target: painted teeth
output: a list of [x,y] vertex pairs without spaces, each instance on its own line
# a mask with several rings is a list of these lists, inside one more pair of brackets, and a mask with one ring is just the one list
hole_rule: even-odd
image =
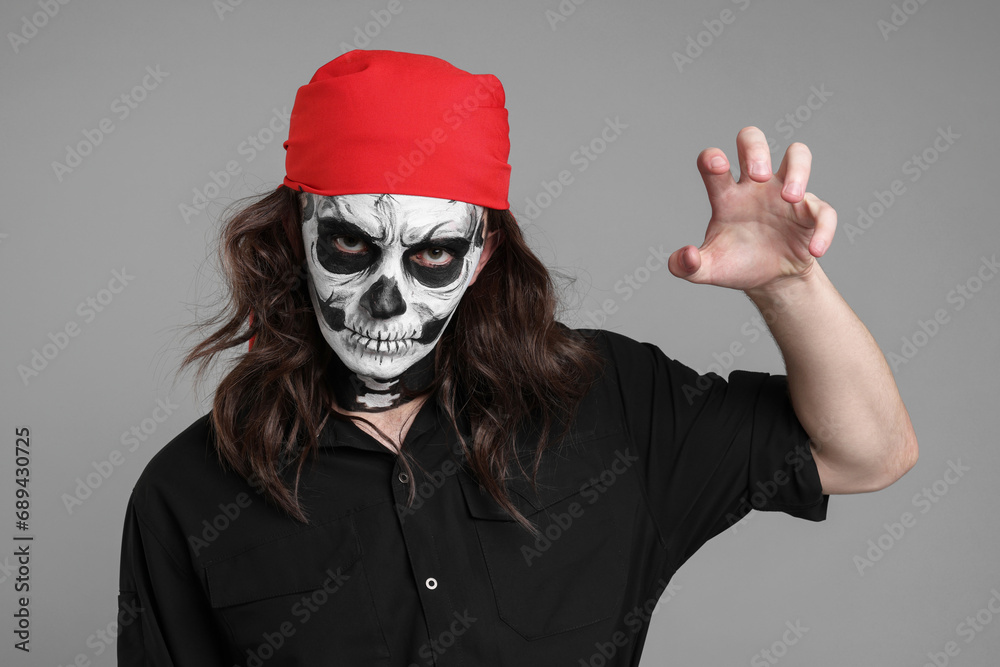
[[353,342],[362,346],[367,350],[379,354],[394,354],[407,352],[413,345],[414,341],[408,338],[400,338],[390,339],[374,338],[369,335],[363,335],[356,332],[352,331],[350,337]]
[[393,333],[380,331],[374,333],[370,330],[366,330],[359,332],[358,330],[350,329],[354,333],[364,337],[379,341],[393,341],[414,338],[416,335],[416,331],[398,332]]

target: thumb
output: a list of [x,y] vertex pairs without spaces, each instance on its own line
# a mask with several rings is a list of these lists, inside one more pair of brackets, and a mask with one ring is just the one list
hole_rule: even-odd
[[707,266],[703,263],[701,251],[695,245],[687,245],[672,253],[668,260],[668,268],[673,275],[696,283],[704,282],[703,276],[707,274]]

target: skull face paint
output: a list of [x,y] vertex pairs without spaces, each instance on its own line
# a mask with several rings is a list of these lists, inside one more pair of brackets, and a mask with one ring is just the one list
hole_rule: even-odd
[[325,196],[302,192],[302,234],[310,280],[310,295],[323,336],[347,371],[346,383],[335,382],[336,399],[347,409],[384,410],[399,405],[403,386],[414,389],[414,383],[427,382],[427,371],[434,358],[431,354],[472,279],[483,250],[484,207],[463,202],[413,195],[360,194]]

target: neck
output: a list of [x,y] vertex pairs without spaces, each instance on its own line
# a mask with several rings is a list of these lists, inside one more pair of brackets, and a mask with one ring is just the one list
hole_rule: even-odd
[[427,392],[434,380],[434,352],[432,351],[411,366],[401,375],[387,380],[379,380],[355,373],[346,367],[338,355],[333,354],[327,368],[326,376],[328,385],[332,388],[337,405],[344,410],[366,412],[383,412],[400,406]]

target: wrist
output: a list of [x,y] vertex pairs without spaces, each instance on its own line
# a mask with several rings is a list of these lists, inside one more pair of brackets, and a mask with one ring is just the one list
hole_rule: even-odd
[[819,263],[814,259],[803,273],[792,276],[786,276],[778,278],[764,285],[743,291],[762,312],[769,311],[781,312],[796,304],[801,303],[817,293],[828,280]]

